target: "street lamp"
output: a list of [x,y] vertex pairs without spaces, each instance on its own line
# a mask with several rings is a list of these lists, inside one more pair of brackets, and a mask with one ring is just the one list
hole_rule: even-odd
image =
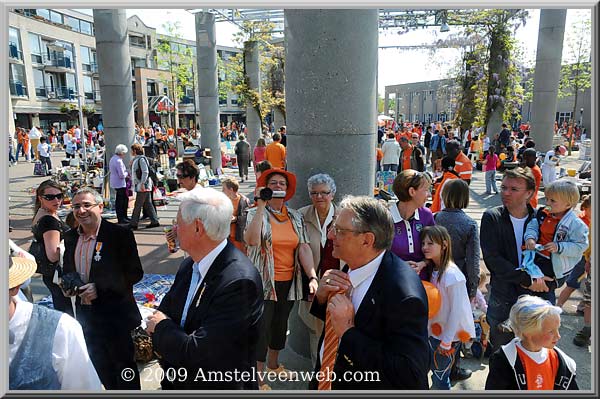
[[583,106],[581,109],[580,107],[580,116],[579,125],[580,129],[582,128],[583,114],[584,110]]

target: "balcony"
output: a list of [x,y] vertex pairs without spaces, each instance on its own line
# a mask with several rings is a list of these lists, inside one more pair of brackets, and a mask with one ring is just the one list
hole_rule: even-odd
[[10,92],[11,96],[26,97],[28,96],[28,93],[27,88],[21,81],[17,80],[9,80],[9,84]]
[[77,99],[76,94],[75,87],[61,86],[56,87],[46,87],[46,94],[49,101],[73,101]]
[[9,62],[18,63],[22,63],[23,61],[23,53],[22,51],[18,49],[17,45],[15,43],[9,42]]
[[96,63],[93,63],[89,64],[82,64],[82,69],[84,73],[91,73],[95,75],[99,74],[98,73],[98,67]]
[[63,56],[50,56],[44,55],[43,58],[44,69],[48,72],[73,72],[74,67],[70,58]]

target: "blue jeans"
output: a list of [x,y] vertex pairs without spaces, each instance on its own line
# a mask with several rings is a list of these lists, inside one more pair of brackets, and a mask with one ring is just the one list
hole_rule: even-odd
[[450,381],[450,374],[456,357],[459,353],[461,343],[459,341],[451,343],[454,351],[450,356],[442,355],[439,351],[439,346],[441,341],[436,338],[430,336],[429,341],[431,358],[430,367],[432,371],[432,385],[431,389],[440,390],[450,390],[451,386]]
[[490,193],[491,192],[493,187],[494,194],[495,193],[499,192],[498,191],[496,184],[496,178],[495,180],[496,170],[490,170],[485,172],[486,193]]
[[384,164],[383,166],[383,170],[386,171],[397,171],[398,169],[398,164]]
[[9,162],[15,162],[17,161],[13,153],[13,147],[9,147]]
[[498,349],[502,345],[509,343],[514,338],[514,334],[512,332],[504,331],[499,331],[498,326],[509,318],[510,309],[514,303],[510,303],[499,299],[494,296],[493,287],[492,288],[488,304],[488,308],[486,316],[487,321],[490,327],[490,335],[489,339],[494,349]]

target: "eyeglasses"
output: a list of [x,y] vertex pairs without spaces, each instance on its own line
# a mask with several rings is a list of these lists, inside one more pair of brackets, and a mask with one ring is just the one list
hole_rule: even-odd
[[89,203],[84,203],[82,204],[76,204],[72,205],[72,209],[75,211],[80,211],[78,210],[83,209],[87,211],[93,208],[98,205],[100,204],[96,203],[93,204]]
[[310,196],[316,197],[320,196],[323,197],[327,196],[331,194],[331,191],[326,191],[318,192],[312,191],[308,193],[310,194]]
[[513,187],[509,187],[502,185],[501,184],[500,190],[503,192],[509,191],[514,193],[522,191],[524,191],[527,189]]
[[183,178],[187,178],[190,176],[183,174],[176,174],[176,178],[180,179]]
[[51,201],[55,199],[62,199],[63,197],[63,193],[60,193],[56,194],[45,194],[41,196],[44,199],[48,201]]
[[332,233],[337,236],[338,235],[341,233],[346,232],[351,232],[357,234],[361,234],[365,232],[349,229],[340,228],[335,225],[331,225],[331,226],[328,231],[330,232],[334,232]]

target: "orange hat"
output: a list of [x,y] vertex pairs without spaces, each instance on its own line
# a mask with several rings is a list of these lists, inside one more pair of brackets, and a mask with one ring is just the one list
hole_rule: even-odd
[[295,193],[296,189],[296,175],[283,169],[272,168],[267,170],[262,173],[257,181],[257,187],[266,187],[268,178],[274,174],[279,174],[285,176],[287,180],[288,184],[286,192],[286,196],[284,197],[284,201],[287,201],[293,197]]

